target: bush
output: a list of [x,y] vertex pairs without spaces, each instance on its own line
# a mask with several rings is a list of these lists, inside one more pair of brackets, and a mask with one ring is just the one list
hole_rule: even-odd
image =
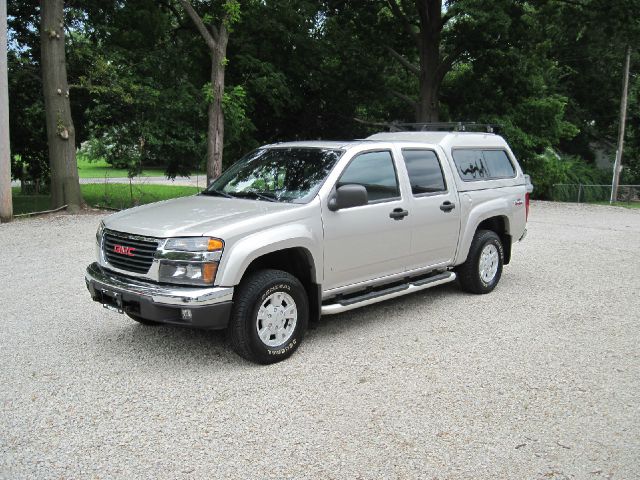
[[527,163],[526,173],[530,175],[534,186],[533,197],[538,199],[557,200],[554,196],[554,184],[608,184],[608,173],[586,162],[579,157],[563,156],[550,149],[546,149],[543,154],[537,156]]
[[126,138],[126,129],[113,128],[109,133],[105,133],[100,137],[94,137],[83,143],[81,148],[78,153],[78,156],[89,161],[96,161],[103,160],[110,164],[113,168],[126,169],[130,172],[130,176],[134,176],[140,172],[141,168],[141,163],[140,146],[136,143],[135,139]]

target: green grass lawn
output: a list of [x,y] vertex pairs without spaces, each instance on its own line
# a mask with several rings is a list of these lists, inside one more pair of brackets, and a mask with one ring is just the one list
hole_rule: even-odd
[[198,193],[200,189],[188,186],[148,185],[108,184],[87,184],[81,186],[83,197],[86,203],[91,206],[107,206],[113,208],[123,209],[138,205],[174,198],[191,195]]
[[[614,202],[612,206],[624,207],[627,208],[636,209],[640,209],[640,202]],[[603,201],[599,202],[595,202],[598,203],[596,204],[609,206],[611,204],[607,201]]]
[[13,211],[13,215],[25,213],[42,211],[50,209],[50,197],[47,195],[24,195],[20,194],[20,188],[15,186],[12,190]]
[[[197,194],[201,190],[195,187],[183,186],[151,185],[137,185],[121,184],[102,183],[80,185],[85,202],[90,206],[107,207],[119,209],[123,209],[138,205],[179,197]],[[50,195],[21,195],[19,187],[14,187],[13,192],[13,206],[14,214],[42,211],[50,209]]]
[[[84,159],[80,154],[77,159],[79,178],[105,178],[105,176],[111,178],[128,178],[128,170],[113,168],[103,160],[89,161],[85,158]],[[165,175],[164,170],[160,169],[144,169],[140,176],[147,176],[164,177]]]

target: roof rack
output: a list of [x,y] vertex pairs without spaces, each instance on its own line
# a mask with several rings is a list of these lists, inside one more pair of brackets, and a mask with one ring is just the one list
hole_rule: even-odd
[[413,123],[398,123],[392,122],[386,125],[391,132],[414,131],[450,131],[463,132],[467,131],[472,132],[477,132],[496,133],[500,126],[495,124],[490,124],[471,122],[445,122]]

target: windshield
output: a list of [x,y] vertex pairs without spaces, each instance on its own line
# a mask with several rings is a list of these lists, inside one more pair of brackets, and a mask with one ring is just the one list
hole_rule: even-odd
[[204,195],[213,195],[295,203],[306,203],[315,196],[327,176],[343,153],[342,150],[294,147],[296,148],[277,148],[259,149],[247,155],[230,167],[203,192]]

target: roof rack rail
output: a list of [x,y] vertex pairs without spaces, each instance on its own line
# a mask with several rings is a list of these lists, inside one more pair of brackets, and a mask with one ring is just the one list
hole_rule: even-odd
[[490,124],[471,122],[436,122],[414,123],[399,123],[392,122],[387,125],[391,132],[412,131],[450,131],[463,132],[467,131],[472,132],[477,132],[496,133],[500,126],[496,124]]

